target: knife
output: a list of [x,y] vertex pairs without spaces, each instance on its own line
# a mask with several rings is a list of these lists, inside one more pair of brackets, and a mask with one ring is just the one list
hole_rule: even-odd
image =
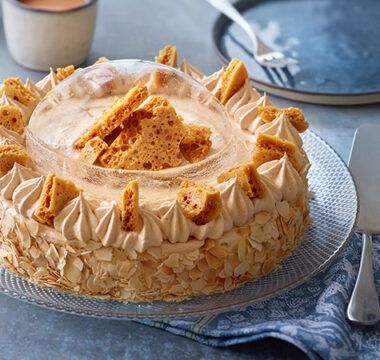
[[370,325],[374,324],[380,320],[380,311],[379,302],[374,280],[373,267],[372,238],[372,234],[380,234],[380,125],[365,124],[361,126],[356,130],[351,151],[349,162],[349,168],[356,184],[359,200],[359,214],[355,230],[362,235],[362,250],[359,271],[353,292],[347,308],[347,317],[352,322],[361,325]]

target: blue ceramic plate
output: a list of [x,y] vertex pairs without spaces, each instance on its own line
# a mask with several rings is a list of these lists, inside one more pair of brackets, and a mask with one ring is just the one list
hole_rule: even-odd
[[251,53],[249,40],[241,28],[222,15],[217,20],[214,26],[213,35],[216,50],[221,60],[226,63],[233,57],[241,58],[247,65],[255,86],[260,89],[276,95],[296,100],[324,104],[359,104],[380,102],[380,0],[253,0],[241,0],[234,4],[267,44],[298,60],[298,64],[284,69],[272,70],[262,67],[254,61]]

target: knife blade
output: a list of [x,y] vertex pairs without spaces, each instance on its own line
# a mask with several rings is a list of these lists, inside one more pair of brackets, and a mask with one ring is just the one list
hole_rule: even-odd
[[365,124],[358,128],[355,134],[350,156],[349,161],[349,168],[356,184],[359,200],[359,214],[356,227],[359,232],[368,232],[374,234],[380,234],[380,125]]
[[380,309],[377,292],[374,281],[373,268],[372,234],[380,234],[380,125],[366,124],[358,128],[355,134],[350,156],[349,161],[349,168],[355,182],[359,199],[359,215],[357,220],[356,231],[362,233],[363,244],[359,271],[353,292],[347,308],[347,316],[350,321],[362,325],[371,325],[377,323],[380,319]]

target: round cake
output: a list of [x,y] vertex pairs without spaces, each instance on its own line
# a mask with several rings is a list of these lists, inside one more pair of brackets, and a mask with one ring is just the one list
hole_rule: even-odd
[[153,62],[138,60],[110,60],[102,58],[88,68],[75,69],[71,66],[53,71],[38,83],[28,80],[24,85],[19,78],[5,79],[0,90],[0,265],[36,283],[81,294],[127,301],[180,300],[193,296],[227,291],[274,270],[299,245],[309,221],[307,174],[309,163],[300,134],[309,127],[303,113],[299,108],[280,108],[251,87],[246,67],[239,59],[233,59],[228,66],[209,76],[185,61],[177,66],[177,48],[166,45]]

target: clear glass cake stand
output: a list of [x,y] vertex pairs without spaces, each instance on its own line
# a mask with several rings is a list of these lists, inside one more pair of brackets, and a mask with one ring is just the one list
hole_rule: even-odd
[[182,302],[156,302],[139,304],[128,302],[120,302],[80,296],[36,285],[0,267],[0,292],[15,298],[47,308],[75,314],[97,317],[119,319],[164,319],[196,316],[225,311],[246,306],[275,296],[304,282],[325,268],[337,257],[352,234],[358,211],[357,195],[354,183],[350,174],[344,163],[329,145],[311,131],[307,131],[303,136],[305,147],[312,164],[309,176],[310,189],[314,196],[310,203],[310,207],[312,222],[307,231],[304,240],[292,255],[283,262],[281,267],[276,271],[255,281],[251,281],[240,288],[224,293],[193,298]]

